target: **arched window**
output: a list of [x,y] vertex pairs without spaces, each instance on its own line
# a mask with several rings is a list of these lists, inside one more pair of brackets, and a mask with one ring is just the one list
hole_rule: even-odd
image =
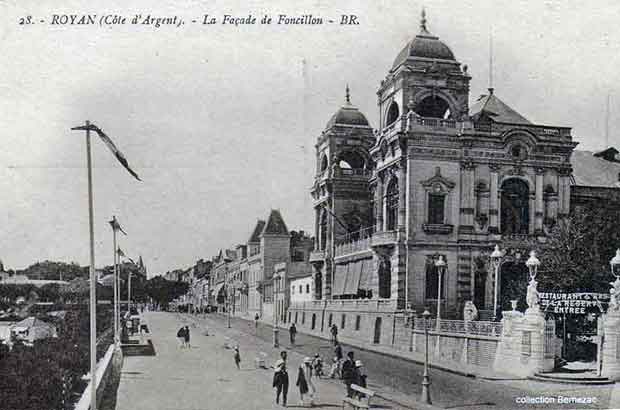
[[390,105],[388,109],[386,120],[386,126],[387,126],[395,122],[398,118],[400,113],[398,104],[394,101],[390,104]]
[[445,100],[437,96],[428,96],[418,103],[414,111],[419,115],[423,117],[427,117],[447,119],[451,119],[452,115],[449,105]]
[[352,151],[346,151],[339,154],[338,159],[338,164],[341,169],[353,169],[351,170],[360,169],[365,169],[365,160],[363,156],[356,152]]
[[504,234],[528,234],[530,217],[529,212],[529,188],[526,182],[517,178],[512,178],[507,180],[502,184],[501,193],[501,232]]
[[324,154],[323,154],[320,161],[320,172],[324,172],[328,167],[328,160],[326,155]]
[[398,180],[395,178],[393,178],[388,185],[386,192],[385,198],[386,220],[386,230],[395,230],[397,225],[397,219],[399,203],[399,195]]

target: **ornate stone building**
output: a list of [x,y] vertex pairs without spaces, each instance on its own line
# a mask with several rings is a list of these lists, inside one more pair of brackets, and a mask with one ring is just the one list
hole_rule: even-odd
[[[315,213],[315,250],[312,254],[314,304],[303,306],[324,318],[323,328],[342,312],[363,310],[369,314],[356,319],[356,328],[366,319],[377,343],[387,337],[380,327],[394,314],[410,307],[419,310],[426,305],[435,311],[439,295],[443,317],[461,317],[464,302],[472,300],[486,318],[493,314],[494,277],[489,255],[496,243],[506,252],[499,277],[505,284],[524,279],[526,254],[544,243],[546,230],[570,211],[572,173],[571,155],[575,147],[570,128],[533,124],[505,103],[490,89],[470,106],[470,77],[467,67],[458,62],[450,48],[429,31],[423,14],[419,33],[399,53],[377,91],[379,115],[377,130],[373,130],[365,115],[352,105],[348,87],[344,105],[331,117],[316,143],[316,174],[311,192]],[[447,263],[441,285],[435,263],[440,255]],[[510,291],[499,282],[499,292]]]

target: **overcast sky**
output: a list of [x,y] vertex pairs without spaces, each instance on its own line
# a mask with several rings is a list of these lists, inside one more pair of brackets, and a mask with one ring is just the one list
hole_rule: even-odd
[[[447,43],[472,76],[470,101],[488,88],[489,32],[493,30],[495,94],[533,122],[571,127],[580,149],[597,150],[604,146],[606,96],[611,94],[610,143],[619,146],[620,110],[620,4],[616,1],[589,3],[581,1],[426,1],[295,1],[204,1],[134,2],[130,9],[124,1],[76,2],[0,0],[0,130],[3,146],[0,152],[0,257],[9,268],[20,268],[44,259],[88,263],[88,224],[84,134],[68,130],[88,119],[103,128],[124,153],[144,182],[133,180],[99,140],[93,140],[96,265],[112,263],[111,230],[106,222],[115,214],[129,235],[120,239],[120,245],[131,258],[142,254],[151,275],[190,265],[200,258],[211,258],[220,248],[246,242],[257,219],[267,217],[271,208],[280,208],[289,229],[313,229],[313,214],[309,194],[314,168],[314,143],[328,120],[343,102],[346,82],[351,86],[351,99],[377,127],[376,91],[400,49],[418,32],[421,7],[426,6],[429,30]],[[18,25],[19,18],[30,15],[50,21],[53,13],[97,13],[177,15],[188,21],[184,27],[84,26]],[[205,26],[189,23],[207,13],[213,15],[311,14],[337,20],[342,13],[359,15],[360,26]],[[303,61],[307,61],[307,77],[303,76]]]

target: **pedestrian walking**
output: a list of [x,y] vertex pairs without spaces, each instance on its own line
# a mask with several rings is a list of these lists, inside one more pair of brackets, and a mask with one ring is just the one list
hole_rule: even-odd
[[310,395],[310,407],[314,406],[314,403],[317,398],[318,394],[317,388],[315,382],[317,375],[313,368],[313,360],[311,360],[309,356],[304,359],[305,369],[305,373],[309,389]]
[[[299,366],[298,375],[296,385],[299,389],[300,394],[301,406],[305,406],[304,395],[308,393],[309,389],[308,384],[308,377],[306,374],[306,362],[304,358],[304,362]],[[311,359],[307,358],[309,362],[309,360]]]
[[341,378],[340,371],[340,364],[339,360],[335,357],[334,356],[329,376],[332,379],[336,377]]
[[240,365],[241,359],[240,357],[239,346],[235,346],[234,351],[234,360],[236,365],[238,369],[240,369]]
[[258,331],[258,327],[259,317],[258,313],[256,313],[254,318],[255,322],[255,330]]
[[190,341],[190,330],[188,326],[185,326],[185,332],[184,334],[185,344],[187,348],[191,348]]
[[289,329],[289,333],[291,346],[294,346],[295,344],[295,339],[297,331],[295,324],[296,323],[292,323]]
[[347,353],[347,359],[343,362],[342,367],[342,376],[347,392],[347,397],[353,397],[353,392],[350,385],[355,383],[355,369],[354,352],[351,351]]
[[331,337],[331,342],[335,345],[338,343],[337,338],[338,330],[336,324],[332,324],[331,329],[330,327]]
[[279,359],[274,366],[274,374],[272,386],[276,389],[276,404],[279,404],[280,396],[282,394],[282,406],[286,407],[289,379],[287,371],[287,366],[286,362],[287,358],[287,351],[281,351]]
[[320,377],[324,376],[323,369],[323,362],[319,354],[317,352],[314,357],[312,365],[313,367],[313,372],[315,376],[320,378]]
[[357,384],[362,387],[366,388],[367,387],[367,383],[366,381],[367,377],[366,370],[361,360],[356,360],[355,363],[356,372],[357,380]]
[[179,341],[179,347],[182,348],[185,346],[185,329],[183,326],[178,330],[177,335],[177,337]]

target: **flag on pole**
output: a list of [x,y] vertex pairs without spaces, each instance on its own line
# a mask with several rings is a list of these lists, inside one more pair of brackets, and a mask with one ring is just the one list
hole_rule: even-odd
[[129,165],[127,160],[120,150],[117,148],[113,142],[100,128],[93,124],[89,124],[71,128],[74,130],[89,130],[94,131],[98,134],[101,139],[108,147],[118,160],[130,174],[138,180],[141,181],[138,175],[133,171]]
[[118,221],[115,216],[114,218],[113,216],[113,220],[109,221],[110,225],[112,226],[113,230],[122,232],[123,234],[127,236],[127,233],[123,230]]

